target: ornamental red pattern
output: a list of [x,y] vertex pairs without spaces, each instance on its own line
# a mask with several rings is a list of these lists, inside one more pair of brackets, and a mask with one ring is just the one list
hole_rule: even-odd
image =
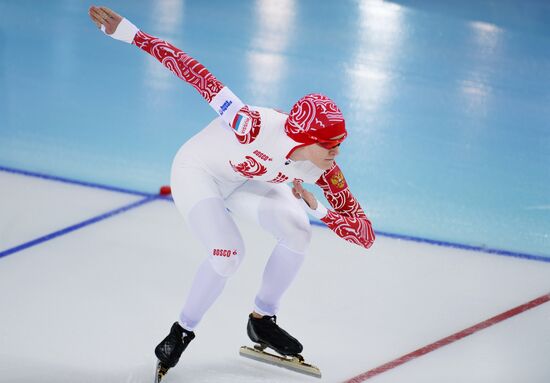
[[350,217],[346,217],[336,212],[329,211],[327,215],[320,220],[325,223],[326,225],[340,237],[347,241],[364,247],[368,249],[372,246],[375,236],[371,223],[368,219],[356,217],[357,218]]
[[245,161],[236,165],[229,161],[230,164],[235,172],[239,173],[247,178],[252,178],[263,175],[267,172],[267,168],[261,164],[254,158],[250,156],[246,156]]
[[299,136],[306,132],[313,134],[317,131],[337,122],[343,123],[344,119],[342,113],[334,102],[326,96],[319,94],[308,94],[295,103],[290,113],[285,125],[285,131],[290,137]]
[[177,76],[191,85],[198,91],[207,102],[211,102],[215,95],[225,86],[201,64],[195,59],[171,44],[163,40],[156,38],[139,30],[133,41],[134,45],[147,52],[154,57]]
[[349,242],[368,248],[372,245],[375,239],[375,234],[370,221],[362,209],[358,202],[351,193],[340,169],[336,163],[320,177],[316,184],[321,187],[326,198],[335,211],[328,211],[327,215],[320,220],[339,236]]
[[261,122],[260,113],[257,111],[251,111],[247,105],[240,109],[237,115],[242,114],[250,118],[252,122],[251,128],[247,134],[241,135],[234,131],[236,137],[241,144],[249,144],[255,141],[260,132],[261,126]]
[[281,183],[285,182],[290,178],[284,174],[280,172],[279,172],[277,176],[273,179],[267,182],[274,183]]

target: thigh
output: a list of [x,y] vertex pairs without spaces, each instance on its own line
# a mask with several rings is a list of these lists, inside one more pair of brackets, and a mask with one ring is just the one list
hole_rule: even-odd
[[190,211],[198,202],[205,199],[218,198],[224,199],[247,180],[235,181],[226,181],[218,179],[208,171],[207,167],[191,155],[186,152],[184,145],[177,154],[173,162],[171,172],[171,182],[172,196],[177,207],[186,220]]
[[[278,191],[274,184],[263,182],[250,180],[239,187],[229,196],[225,199],[225,203],[230,212],[237,217],[242,218],[260,225],[260,217],[259,212],[266,199],[270,199],[275,203],[281,204],[285,198],[279,198],[285,194],[284,190]],[[277,198],[275,195],[282,195]],[[276,186],[281,186],[281,184],[277,184]]]
[[223,199],[222,194],[218,185],[213,177],[201,168],[181,165],[173,165],[171,175],[171,182],[172,196],[177,208],[187,222],[190,210],[202,200],[216,198]]
[[238,217],[242,217],[256,223],[289,247],[297,251],[303,251],[308,244],[311,233],[309,220],[307,214],[293,195],[290,187],[285,184],[273,184],[257,181],[249,181],[234,191],[225,201],[229,210]]
[[226,209],[223,197],[236,186],[232,184],[221,184],[205,170],[199,167],[175,161],[172,171],[171,178],[172,196],[178,209],[183,216],[189,228],[204,247],[214,270],[222,276],[227,277],[235,273],[239,266],[245,254],[244,244],[240,233],[231,216]]
[[235,273],[245,255],[245,249],[243,240],[239,230],[225,206],[224,201],[220,198],[208,198],[200,201],[191,208],[187,217],[187,222],[189,227],[196,237],[203,245],[208,255],[210,261],[215,271],[222,276],[227,277]]

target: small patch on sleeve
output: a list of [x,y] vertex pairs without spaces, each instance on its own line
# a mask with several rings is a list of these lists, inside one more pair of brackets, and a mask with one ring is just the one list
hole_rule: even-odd
[[252,119],[248,116],[244,115],[240,113],[237,113],[231,125],[233,129],[237,135],[244,136],[250,132],[252,125]]
[[329,186],[331,193],[338,193],[348,188],[347,183],[343,174],[339,167],[335,166],[334,168],[330,170],[326,176]]

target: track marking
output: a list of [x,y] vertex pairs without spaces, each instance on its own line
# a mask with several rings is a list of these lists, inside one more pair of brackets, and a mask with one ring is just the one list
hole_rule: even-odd
[[[469,245],[444,241],[440,241],[424,238],[375,230],[375,234],[379,236],[403,240],[413,242],[424,243],[437,246],[453,248],[464,250],[479,252],[502,256],[506,256],[530,260],[550,263],[550,256],[538,255],[511,251],[507,250],[490,248],[486,247]],[[313,219],[310,224],[326,228],[326,225],[322,222]]]
[[78,180],[35,172],[1,166],[0,167],[0,171],[20,175],[48,180],[76,185],[93,188],[100,189],[134,195],[145,196],[149,196],[153,194],[134,190],[122,188],[106,185]]
[[394,360],[352,378],[345,381],[344,383],[361,383],[371,378],[408,362],[459,340],[489,327],[531,309],[550,301],[550,293],[535,299],[477,324],[412,352]]
[[[524,259],[545,262],[550,262],[550,256],[536,255],[500,249],[495,249],[479,246],[475,246],[444,241],[440,241],[424,238],[386,232],[376,230],[376,235],[382,236],[415,242],[426,243],[438,246],[455,248],[504,256],[514,257]],[[138,191],[99,184],[71,179],[18,169],[6,167],[0,165],[0,171],[61,182],[83,186],[130,194],[144,196],[149,196],[153,194]],[[325,224],[319,221],[312,220],[311,224],[327,228]],[[158,199],[169,201],[173,201],[172,196],[162,196]]]
[[70,226],[35,239],[12,248],[0,252],[0,258],[4,257],[45,242],[95,223],[99,222],[106,219],[127,211],[140,206],[146,203],[159,199],[159,197],[152,195],[132,203],[110,211]]

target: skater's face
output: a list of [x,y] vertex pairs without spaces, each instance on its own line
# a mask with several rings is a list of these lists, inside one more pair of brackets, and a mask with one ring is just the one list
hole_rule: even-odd
[[[327,144],[323,145],[317,143],[310,145],[306,146],[304,152],[306,158],[318,167],[324,170],[328,169],[333,165],[335,158],[339,153],[340,148],[340,142],[331,148],[326,148]],[[342,135],[331,139],[336,141],[344,136]]]

